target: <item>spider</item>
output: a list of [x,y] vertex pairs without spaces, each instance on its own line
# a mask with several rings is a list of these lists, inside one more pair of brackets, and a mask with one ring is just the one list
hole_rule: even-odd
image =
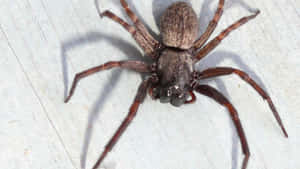
[[224,0],[219,0],[217,9],[212,20],[209,23],[204,33],[197,39],[198,29],[197,17],[192,7],[188,4],[184,2],[178,2],[174,3],[168,7],[161,17],[160,24],[160,29],[162,37],[162,42],[158,41],[151,36],[146,28],[133,11],[129,7],[126,0],[119,0],[133,24],[129,24],[113,13],[107,10],[100,14],[101,17],[106,17],[118,23],[129,32],[145,53],[145,55],[151,58],[154,63],[148,64],[141,61],[134,61],[130,60],[122,61],[111,61],[76,74],[71,87],[70,92],[65,101],[67,103],[72,96],[78,82],[82,79],[97,72],[114,68],[121,68],[133,70],[142,73],[146,73],[147,77],[140,84],[136,95],[128,114],[119,127],[106,146],[104,150],[93,167],[93,169],[97,169],[108,153],[114,146],[136,115],[139,106],[144,100],[148,92],[153,99],[159,99],[161,103],[169,103],[177,107],[186,104],[192,103],[196,101],[195,91],[208,97],[214,100],[218,103],[226,107],[230,114],[239,136],[244,157],[242,165],[242,169],[246,169],[250,153],[246,137],[239,118],[237,111],[228,99],[213,87],[199,83],[201,80],[225,75],[236,74],[243,80],[252,86],[268,104],[285,136],[289,137],[283,125],[280,117],[269,95],[252,79],[244,71],[229,67],[216,67],[207,69],[201,72],[195,70],[194,65],[210,53],[214,48],[218,46],[225,37],[231,32],[255,17],[261,12],[258,10],[253,14],[240,19],[221,32],[218,36],[207,42],[217,25],[223,12]]

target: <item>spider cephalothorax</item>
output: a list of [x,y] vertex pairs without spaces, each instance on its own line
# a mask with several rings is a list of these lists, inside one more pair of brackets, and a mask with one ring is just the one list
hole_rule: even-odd
[[188,96],[188,93],[190,89],[190,85],[191,75],[194,69],[193,67],[193,63],[191,58],[191,54],[187,51],[183,50],[176,50],[172,48],[166,48],[162,53],[159,58],[157,62],[157,72],[159,79],[157,86],[155,91],[158,93],[154,94],[159,98],[162,103],[170,102],[173,106],[179,106],[183,104],[186,100]]
[[[76,74],[69,95],[64,102],[68,102],[72,95],[79,80],[94,73],[116,67],[130,69],[142,73],[146,73],[148,76],[140,85],[134,101],[129,110],[129,113],[107,145],[93,168],[96,169],[101,163],[108,153],[113,147],[135,116],[139,106],[144,101],[148,88],[153,99],[158,99],[163,103],[170,103],[177,107],[185,104],[194,102],[196,99],[194,91],[209,97],[227,108],[235,125],[240,138],[243,152],[245,156],[242,165],[242,169],[246,169],[250,154],[246,138],[236,110],[229,100],[223,96],[220,92],[208,85],[203,85],[199,84],[199,80],[232,74],[236,74],[253,87],[268,103],[285,136],[288,137],[287,133],[284,128],[278,113],[271,99],[263,89],[243,71],[228,67],[220,67],[210,68],[198,73],[194,68],[194,64],[198,62],[217,46],[230,32],[254,18],[259,14],[259,10],[252,15],[244,17],[239,20],[220,33],[219,35],[208,42],[207,41],[214,30],[223,12],[224,0],[219,0],[217,11],[203,34],[198,39],[198,26],[197,17],[191,6],[183,2],[178,2],[171,5],[164,13],[161,18],[160,25],[160,29],[162,37],[162,43],[157,41],[150,35],[145,27],[134,13],[130,9],[125,0],[120,0],[123,7],[133,23],[132,26],[108,10],[100,14],[115,21],[120,24],[129,32],[144,51],[145,55],[153,59],[153,63],[150,65],[141,61],[111,61]],[[187,99],[191,96],[191,99]]]

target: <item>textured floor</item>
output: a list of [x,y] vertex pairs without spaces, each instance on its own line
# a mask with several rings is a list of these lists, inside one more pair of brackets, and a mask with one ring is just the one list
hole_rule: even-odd
[[[67,105],[62,102],[71,83],[75,73],[110,60],[135,59],[144,59],[141,51],[129,34],[117,24],[107,19],[99,19],[97,12],[97,3],[100,10],[109,9],[128,20],[118,0],[83,0],[0,0],[0,150],[1,169],[70,169],[91,168],[108,140],[125,116],[141,80],[141,76],[133,72],[117,70],[107,71],[82,80],[76,91],[74,96]],[[258,8],[262,11],[259,16],[233,33],[207,57],[197,65],[197,69],[202,70],[208,67],[219,66],[231,66],[244,70],[269,92],[279,112],[291,138],[285,139],[268,106],[251,87],[235,76],[229,76],[203,82],[215,86],[230,99],[238,111],[247,136],[251,154],[248,169],[300,169],[300,98],[300,0],[270,0],[227,0],[225,4],[225,12],[213,36],[241,17],[250,14],[253,9]],[[197,95],[198,99],[196,104],[176,108],[147,98],[144,104],[140,107],[138,115],[109,156],[105,160],[102,167],[108,169],[240,169],[242,154],[239,141],[226,109],[204,96]],[[154,35],[159,33],[158,28],[159,17],[165,8],[176,0],[128,0],[131,7],[151,29]],[[202,33],[214,13],[218,0],[190,0],[198,16]]]

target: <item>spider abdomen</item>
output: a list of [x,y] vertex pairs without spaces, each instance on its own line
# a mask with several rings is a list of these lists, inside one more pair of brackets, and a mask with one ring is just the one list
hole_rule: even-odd
[[184,2],[178,2],[173,4],[169,7],[167,9],[162,16],[160,22],[160,28],[164,45],[171,47],[173,47],[183,49],[188,49],[192,47],[193,43],[196,39],[198,34],[198,26],[197,17],[194,11],[191,6]]

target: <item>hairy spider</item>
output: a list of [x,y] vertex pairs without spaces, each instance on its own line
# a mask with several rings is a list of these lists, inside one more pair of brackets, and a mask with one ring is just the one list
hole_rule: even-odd
[[216,37],[207,43],[206,42],[216,27],[223,12],[224,0],[219,0],[218,7],[213,18],[210,22],[204,33],[197,40],[198,30],[197,16],[191,6],[184,2],[177,2],[168,7],[161,17],[160,23],[160,27],[162,38],[162,42],[155,40],[149,33],[143,24],[130,8],[125,0],[120,0],[120,2],[133,23],[133,25],[129,24],[110,11],[106,11],[100,14],[101,17],[105,16],[113,20],[123,26],[132,36],[144,51],[146,56],[152,58],[153,62],[151,65],[141,61],[111,61],[76,74],[69,94],[65,101],[67,103],[73,94],[79,80],[97,72],[117,67],[133,70],[142,73],[147,73],[148,76],[140,85],[133,103],[130,108],[128,114],[106,146],[93,168],[96,169],[101,163],[108,153],[110,151],[136,115],[139,105],[143,102],[148,90],[153,99],[158,99],[163,103],[170,103],[175,106],[180,106],[184,104],[193,103],[196,99],[194,91],[209,97],[227,108],[236,127],[240,139],[244,157],[242,165],[242,169],[246,169],[250,154],[248,144],[237,111],[227,98],[224,97],[219,91],[208,85],[202,85],[198,82],[203,79],[232,74],[236,74],[243,80],[249,84],[259,93],[261,97],[267,101],[273,113],[285,136],[289,137],[283,125],[279,115],[271,99],[263,89],[243,71],[229,67],[216,67],[207,69],[201,72],[195,71],[194,65],[203,58],[217,46],[229,33],[257,16],[261,11],[257,11],[251,15],[240,19],[223,31]]

